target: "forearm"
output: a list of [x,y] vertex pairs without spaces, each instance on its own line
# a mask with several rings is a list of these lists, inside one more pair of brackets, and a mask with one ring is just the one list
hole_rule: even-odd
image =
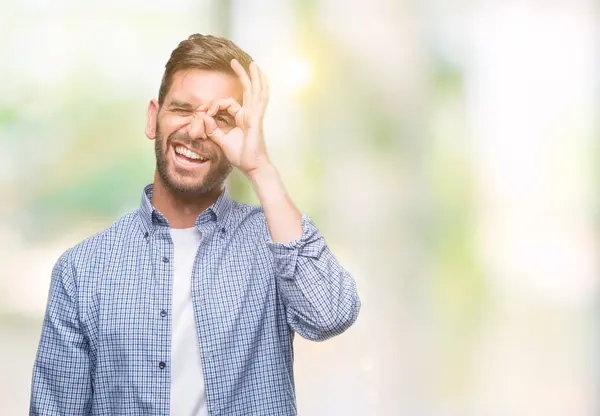
[[282,301],[286,307],[288,322],[293,329],[305,338],[313,340],[323,340],[342,333],[356,320],[360,307],[360,303],[353,278],[340,264],[328,247],[323,237],[309,218],[305,215],[301,220],[302,237],[289,243],[270,242],[268,245],[274,257],[274,265],[278,288]]
[[355,282],[347,271],[343,269],[330,251],[326,249],[318,259],[298,256],[294,273],[291,277],[281,276],[278,281],[279,290],[287,308],[288,321],[294,330],[307,339],[321,341],[340,334],[350,327],[356,321],[360,308],[360,302],[356,290]]
[[278,280],[278,287],[288,313],[288,321],[294,330],[306,338],[314,340],[323,340],[344,332],[356,319],[360,308],[360,301],[357,294],[354,280],[342,267],[330,251],[325,241],[308,217],[304,218],[288,196],[276,168],[271,163],[265,163],[262,167],[253,171],[248,175],[263,209],[271,239],[269,246],[275,257],[275,269]]
[[283,243],[291,242],[298,239],[302,236],[301,215],[300,211],[294,205],[287,193],[277,170],[272,164],[268,163],[248,174],[248,176],[257,195],[264,212],[271,238],[274,242]]

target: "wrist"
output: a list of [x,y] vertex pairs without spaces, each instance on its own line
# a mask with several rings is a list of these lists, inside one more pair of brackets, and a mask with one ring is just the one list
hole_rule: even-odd
[[260,164],[256,167],[246,173],[246,175],[252,184],[252,185],[256,187],[262,183],[271,181],[279,175],[275,167],[270,161],[266,160],[266,161]]
[[278,172],[274,165],[270,164],[266,164],[248,173],[249,180],[259,200],[261,206],[266,209],[274,204],[277,204],[286,199],[287,195]]

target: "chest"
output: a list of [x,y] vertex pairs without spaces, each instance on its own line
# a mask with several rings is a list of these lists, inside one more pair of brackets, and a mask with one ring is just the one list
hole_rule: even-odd
[[216,343],[228,338],[234,340],[239,332],[256,333],[267,330],[270,324],[269,316],[278,308],[277,293],[271,258],[266,246],[261,246],[252,241],[204,241],[195,246],[190,245],[180,248],[167,239],[159,239],[142,250],[125,252],[109,261],[97,270],[95,296],[86,312],[89,322],[95,323],[93,333],[99,338],[94,343],[118,345],[139,345],[138,349],[149,346],[169,344],[173,314],[177,313],[178,306],[187,299],[191,300],[199,339],[213,339]]

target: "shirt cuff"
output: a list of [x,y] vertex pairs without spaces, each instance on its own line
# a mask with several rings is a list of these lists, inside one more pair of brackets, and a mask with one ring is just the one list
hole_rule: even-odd
[[307,215],[302,215],[301,221],[302,229],[302,235],[300,238],[287,243],[275,242],[269,238],[267,245],[275,258],[275,262],[276,270],[280,276],[291,278],[293,277],[298,257],[308,257],[317,259],[326,247],[326,243],[313,222]]

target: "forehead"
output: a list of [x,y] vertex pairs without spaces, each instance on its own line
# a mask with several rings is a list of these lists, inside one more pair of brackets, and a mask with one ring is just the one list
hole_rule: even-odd
[[166,104],[174,100],[187,102],[198,105],[212,102],[219,99],[233,97],[239,101],[241,100],[243,93],[242,84],[236,76],[208,70],[196,69],[178,70],[173,76],[171,85],[165,99]]

